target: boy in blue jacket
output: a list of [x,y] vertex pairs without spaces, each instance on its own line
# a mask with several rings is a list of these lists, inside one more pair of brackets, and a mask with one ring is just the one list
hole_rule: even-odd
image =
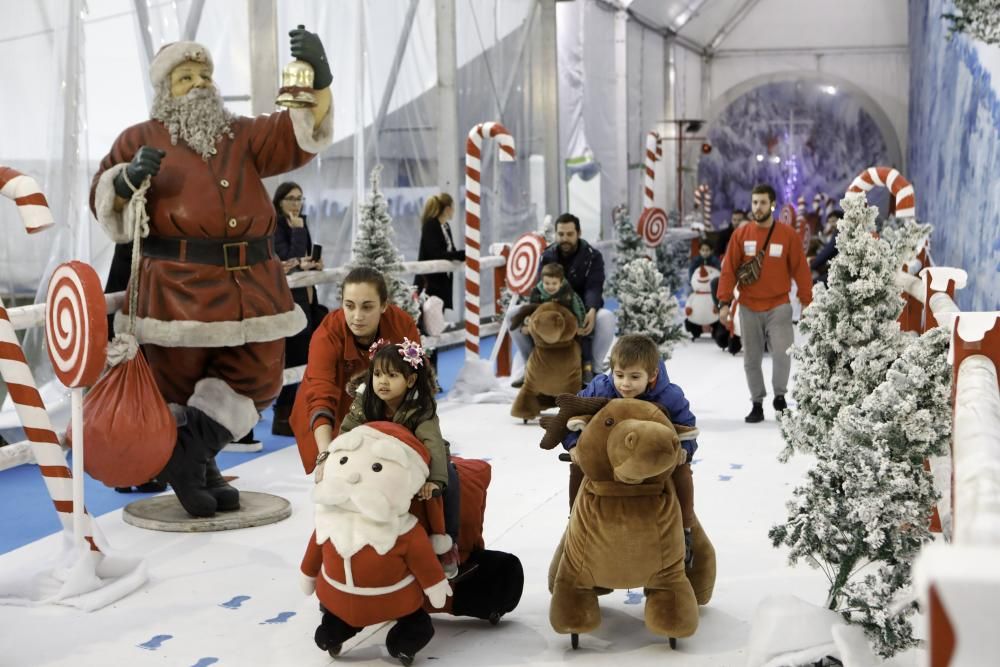
[[[581,397],[631,398],[653,402],[665,407],[672,423],[692,427],[697,423],[681,388],[671,382],[655,342],[647,336],[631,334],[619,337],[610,354],[610,369],[608,373],[599,375],[577,394]],[[672,476],[682,515],[686,546],[685,563],[689,568],[693,562],[691,547],[691,529],[694,520],[693,501],[693,481],[690,463],[698,446],[695,440],[680,442],[687,453],[686,462],[676,468]],[[570,507],[583,478],[582,470],[572,462],[570,474]],[[576,446],[580,433],[572,430],[563,440],[564,449],[569,450]]]

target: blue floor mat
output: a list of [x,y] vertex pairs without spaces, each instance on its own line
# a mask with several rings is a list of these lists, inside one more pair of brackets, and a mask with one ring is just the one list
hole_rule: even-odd
[[[22,465],[0,472],[0,505],[8,509],[0,536],[0,553],[5,553],[60,530],[60,523],[36,465]],[[220,453],[217,458],[218,465],[223,471],[256,458],[296,444],[292,437],[275,436],[271,434],[272,411],[267,409],[253,432],[263,445],[263,451],[255,453]],[[122,494],[87,476],[85,480],[85,504],[91,515],[98,516],[120,509],[131,502],[152,495],[138,493]],[[446,392],[453,384],[464,361],[464,347],[460,346],[440,351],[438,355],[439,383]],[[491,351],[495,337],[481,340],[481,355],[487,358]]]

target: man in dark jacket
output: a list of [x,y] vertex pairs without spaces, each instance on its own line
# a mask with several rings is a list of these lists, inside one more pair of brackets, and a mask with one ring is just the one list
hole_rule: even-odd
[[[583,380],[588,383],[593,377],[594,372],[602,370],[604,361],[613,340],[616,323],[614,314],[603,307],[603,288],[605,280],[604,260],[600,252],[580,237],[580,223],[577,217],[569,213],[564,213],[555,220],[556,242],[548,247],[542,255],[539,270],[540,277],[541,266],[551,263],[559,263],[563,267],[566,279],[583,302],[586,312],[583,325],[578,334],[585,337],[593,332],[593,355],[594,363],[591,368],[583,367]],[[533,347],[533,341],[525,332],[511,330],[511,336],[526,361]],[[516,309],[507,309],[508,326],[510,317]],[[524,378],[520,378],[511,384],[518,387]]]
[[838,250],[836,246],[836,242],[839,230],[838,225],[839,221],[843,219],[843,212],[838,209],[831,212],[827,219],[827,227],[830,231],[830,235],[829,239],[819,251],[810,263],[810,269],[812,273],[814,282],[820,282],[826,286],[830,262],[837,256]]

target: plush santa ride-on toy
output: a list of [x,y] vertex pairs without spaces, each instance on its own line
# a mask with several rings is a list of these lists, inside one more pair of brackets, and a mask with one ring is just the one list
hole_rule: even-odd
[[517,606],[523,585],[523,572],[519,560],[511,554],[483,549],[481,532],[490,469],[486,462],[453,458],[463,479],[460,542],[463,564],[469,573],[455,580],[454,597],[424,524],[411,511],[411,501],[428,476],[429,453],[422,443],[408,430],[398,424],[372,421],[337,437],[320,456],[315,471],[316,527],[301,565],[304,592],[317,594],[324,614],[315,634],[316,645],[336,657],[345,641],[370,625],[396,620],[385,641],[389,653],[408,666],[435,633],[428,611],[441,611],[487,619],[494,623]]

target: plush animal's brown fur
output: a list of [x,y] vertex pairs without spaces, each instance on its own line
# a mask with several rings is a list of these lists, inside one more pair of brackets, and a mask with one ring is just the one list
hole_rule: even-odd
[[[716,569],[714,548],[697,520],[693,527],[694,566],[685,572],[684,562],[685,546],[680,510],[671,479],[674,468],[686,459],[676,430],[657,405],[633,399],[599,400],[592,407],[597,413],[547,421],[551,432],[587,422],[571,455],[586,475],[573,505],[570,522],[555,553],[549,572],[551,626],[559,633],[582,633],[594,631],[602,622],[597,596],[616,588],[643,588],[646,594],[645,623],[652,632],[669,637],[688,637],[698,629],[698,605],[709,602],[714,588]],[[584,410],[578,397],[560,396],[557,403]]]
[[[528,306],[521,310],[520,317],[531,314],[531,336],[534,342],[534,348],[526,364],[524,382],[511,408],[511,415],[523,419],[532,419],[538,416],[543,409],[554,406],[554,397],[562,393],[578,391],[581,385],[581,349],[576,337],[578,327],[576,317],[566,307],[554,302],[547,302],[536,307]],[[519,320],[511,324],[515,326],[520,324]]]

